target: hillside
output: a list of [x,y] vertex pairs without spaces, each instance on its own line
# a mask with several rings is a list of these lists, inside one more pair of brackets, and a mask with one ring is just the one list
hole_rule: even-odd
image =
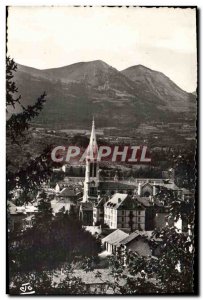
[[127,69],[120,72],[104,62],[98,60],[89,62],[82,62],[63,67],[53,69],[41,70],[20,65],[18,67],[15,78],[24,105],[32,104],[40,94],[44,91],[48,94],[45,106],[39,117],[33,121],[38,126],[53,128],[57,129],[66,128],[88,128],[91,123],[92,115],[94,115],[97,123],[97,127],[115,127],[131,129],[141,123],[145,122],[150,123],[155,121],[170,122],[168,121],[178,122],[188,118],[194,118],[195,106],[195,96],[182,90],[166,76],[159,72],[153,71],[143,66],[135,66]]
[[184,91],[179,87],[171,80],[167,76],[160,72],[154,71],[141,65],[137,65],[126,69],[122,71],[122,75],[123,74],[130,79],[135,83],[136,88],[145,99],[151,97],[152,102],[154,98],[155,104],[159,98],[161,106],[166,106],[170,111],[188,112],[194,109],[194,95],[191,94]]

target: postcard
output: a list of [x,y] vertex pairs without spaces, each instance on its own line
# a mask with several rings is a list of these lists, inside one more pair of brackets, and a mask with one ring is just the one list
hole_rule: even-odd
[[198,7],[68,6],[7,6],[6,93],[7,199],[7,294],[15,295],[197,295],[197,288],[194,279],[195,262],[198,250],[197,245],[198,204],[197,197],[197,125],[198,120],[197,53]]

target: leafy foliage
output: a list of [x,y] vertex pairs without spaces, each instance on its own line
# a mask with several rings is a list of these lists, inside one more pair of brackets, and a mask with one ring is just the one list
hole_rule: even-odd
[[6,65],[6,107],[8,111],[11,106],[14,110],[18,104],[22,108],[22,112],[17,114],[13,113],[7,121],[6,127],[7,131],[7,138],[11,138],[12,141],[17,142],[17,137],[22,136],[25,130],[28,129],[29,123],[33,118],[39,115],[39,113],[42,109],[45,102],[46,93],[45,92],[39,97],[34,105],[29,105],[25,108],[21,103],[21,95],[17,96],[18,94],[18,89],[13,79],[14,74],[17,70],[17,65],[14,60],[7,56]]
[[[29,194],[34,192],[35,190],[39,189],[40,185],[50,176],[51,172],[50,147],[47,147],[39,157],[34,157],[28,160],[27,161],[22,168],[16,171],[13,167],[13,157],[7,157],[7,172],[6,176],[7,180],[7,199],[9,200],[14,198],[18,194],[21,198],[21,202],[26,201],[24,202],[29,202]],[[23,142],[22,137],[24,137],[25,132],[29,127],[29,122],[35,117],[39,114],[43,107],[45,100],[46,93],[45,92],[37,99],[36,103],[32,106],[24,107],[21,103],[21,96],[16,96],[18,93],[18,89],[16,86],[14,79],[14,74],[17,70],[17,65],[14,60],[7,56],[6,65],[6,103],[7,111],[8,113],[11,107],[15,109],[17,105],[21,107],[22,112],[18,113],[19,114],[13,113],[7,120],[6,128],[7,142],[8,146],[13,143],[17,144],[20,148]]]
[[29,283],[32,289],[35,293],[35,295],[71,295],[86,294],[87,292],[85,284],[79,279],[74,276],[70,276],[73,270],[70,266],[63,270],[55,270],[54,272],[44,271],[40,272],[24,273],[17,273],[12,279],[10,285],[10,295],[18,295],[23,292],[19,289],[22,287],[22,283]]
[[81,224],[75,217],[62,212],[53,218],[50,202],[41,199],[41,204],[39,205],[40,211],[36,217],[35,216],[33,227],[27,229],[9,241],[10,249],[10,261],[15,261],[15,265],[11,263],[11,269],[18,271],[31,271],[48,270],[53,269],[66,262],[77,264],[83,261],[83,268],[88,267],[93,264],[97,257],[97,255],[101,250],[100,242],[88,232],[83,229]]
[[[115,280],[114,288],[119,290],[120,294],[152,294],[156,293],[161,294],[170,294],[193,293],[193,260],[192,241],[188,236],[182,233],[178,233],[174,228],[165,227],[167,228],[154,232],[154,237],[158,238],[161,240],[159,244],[160,254],[158,258],[152,256],[150,257],[143,257],[129,251],[130,252],[125,253],[125,260],[123,254],[119,253],[115,256],[111,257],[110,261],[111,269],[111,273]],[[127,280],[124,286],[121,284],[121,279]]]

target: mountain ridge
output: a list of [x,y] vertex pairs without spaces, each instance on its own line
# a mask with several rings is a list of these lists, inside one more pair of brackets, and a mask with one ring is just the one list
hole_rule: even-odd
[[82,128],[86,123],[90,122],[93,114],[97,117],[99,126],[105,127],[112,126],[118,126],[126,128],[131,128],[142,122],[146,122],[176,120],[186,118],[195,113],[195,96],[188,93],[177,86],[172,80],[162,73],[157,71],[152,70],[142,65],[133,66],[121,71],[100,60],[85,62],[80,62],[58,68],[42,69],[42,70],[18,64],[18,69],[15,75],[16,82],[23,100],[23,105],[31,105],[39,95],[45,90],[48,94],[46,103],[39,117],[34,120],[35,123],[44,126]]

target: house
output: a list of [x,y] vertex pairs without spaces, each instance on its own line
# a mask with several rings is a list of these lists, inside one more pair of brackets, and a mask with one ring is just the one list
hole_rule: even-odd
[[76,200],[77,197],[76,194],[75,190],[74,190],[69,187],[65,187],[60,191],[59,196],[60,197],[61,197],[72,200]]
[[21,206],[17,206],[10,201],[8,201],[8,213],[9,211],[8,218],[8,227],[9,231],[20,231],[25,230],[28,228],[32,227],[33,221],[35,217],[35,215],[38,211],[38,207],[34,206],[36,205],[30,204]]
[[141,203],[139,200],[140,196],[131,196],[127,194],[116,193],[113,197],[104,204],[104,223],[108,225],[110,229],[115,229],[119,228],[126,229],[132,232],[133,231],[137,229],[141,230],[145,230],[145,207]]
[[84,224],[83,225],[87,226],[91,226],[93,223],[93,206],[92,202],[81,202],[79,210],[79,217],[80,221]]
[[145,207],[145,229],[146,231],[153,230],[155,227],[155,222],[156,210],[154,204],[153,197],[151,196],[149,197],[139,197],[137,198],[140,203]]
[[110,254],[111,254],[115,251],[119,244],[122,240],[129,236],[129,234],[119,229],[116,230],[108,235],[104,238],[101,241],[104,246],[105,250]]
[[158,256],[160,253],[160,244],[161,240],[160,238],[156,238],[152,236],[152,231],[139,231],[137,230],[130,234],[124,232],[124,231],[118,229],[108,235],[104,238],[102,239],[102,243],[104,246],[106,251],[110,254],[114,254],[120,248],[123,253],[124,254],[125,254],[130,251],[137,253],[138,255],[147,257],[150,256]]
[[25,218],[25,213],[23,212],[21,213],[17,212],[16,205],[9,201],[8,202],[8,230],[9,232],[16,231],[21,231],[23,228],[23,221]]
[[95,203],[93,209],[93,223],[94,225],[99,224],[103,224],[104,222],[104,204],[107,202],[108,198],[106,197],[101,197],[103,198],[99,199],[98,203]]
[[136,231],[132,233],[129,236],[122,240],[119,244],[121,247],[122,245],[125,250],[129,250],[136,253],[141,256],[151,256],[152,254],[152,250],[150,246],[149,239],[151,235],[151,232]]
[[76,204],[72,201],[69,199],[62,198],[58,197],[55,197],[51,202],[52,213],[54,214],[54,215],[63,211],[64,213],[66,212],[70,213],[69,212],[72,210],[76,212]]

